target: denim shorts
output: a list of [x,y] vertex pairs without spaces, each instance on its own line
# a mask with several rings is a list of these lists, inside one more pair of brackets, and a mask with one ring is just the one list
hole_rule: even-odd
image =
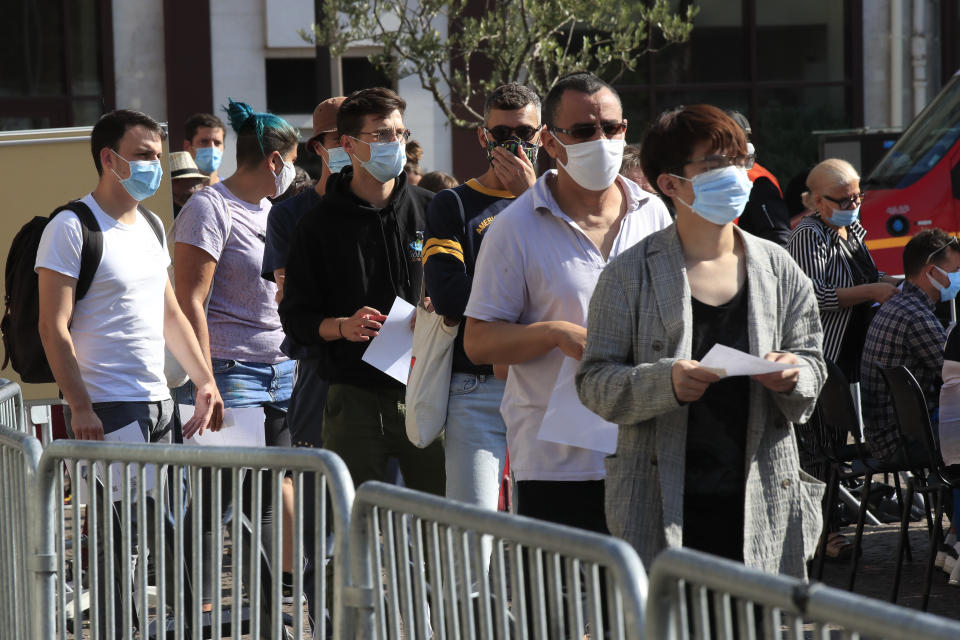
[[[296,360],[288,360],[273,364],[255,363],[213,358],[212,363],[216,384],[227,408],[262,406],[270,406],[283,411],[287,410],[292,391],[295,365]],[[181,404],[193,404],[194,390],[193,384],[189,382],[185,385],[175,390],[175,400]]]

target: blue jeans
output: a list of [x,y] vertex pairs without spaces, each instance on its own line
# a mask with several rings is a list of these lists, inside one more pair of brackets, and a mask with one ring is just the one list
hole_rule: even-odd
[[[292,392],[294,371],[296,361],[288,360],[273,364],[255,363],[213,358],[212,363],[216,384],[227,408],[262,406],[272,407],[286,413]],[[179,404],[194,404],[194,387],[191,381],[173,391],[174,399]]]
[[493,377],[459,373],[452,373],[444,437],[446,462],[446,497],[476,505],[493,511],[497,510],[501,479],[503,474],[506,455],[506,427],[499,410],[506,383]]

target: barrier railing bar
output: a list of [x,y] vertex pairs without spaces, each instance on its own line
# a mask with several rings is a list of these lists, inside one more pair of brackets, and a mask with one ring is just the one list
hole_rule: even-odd
[[[957,621],[900,607],[819,584],[806,585],[797,579],[760,573],[741,564],[694,551],[671,549],[661,553],[651,568],[650,591],[647,610],[647,638],[690,638],[685,625],[689,618],[683,589],[686,578],[707,589],[726,594],[736,600],[739,638],[754,638],[756,633],[754,601],[764,609],[764,628],[768,634],[779,634],[781,626],[786,623],[798,628],[802,623],[813,624],[821,631],[826,622],[844,628],[843,633],[871,637],[906,637],[936,640],[959,637],[960,625]],[[730,618],[724,610],[723,627],[729,626]]]

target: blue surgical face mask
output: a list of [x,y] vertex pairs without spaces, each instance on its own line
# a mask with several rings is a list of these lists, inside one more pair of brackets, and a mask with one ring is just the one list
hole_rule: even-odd
[[[385,183],[397,177],[401,172],[406,162],[405,143],[399,140],[390,142],[376,143],[366,143],[370,149],[370,159],[366,161],[360,161],[362,167],[379,182]],[[359,142],[364,142],[354,138]]]
[[130,171],[130,177],[123,179],[112,169],[114,174],[131,197],[138,201],[142,201],[154,195],[158,188],[163,175],[162,166],[159,160],[151,161],[128,161],[116,152],[111,150],[116,156],[128,164]]
[[205,173],[209,174],[215,172],[220,166],[222,159],[222,151],[214,147],[201,147],[196,150],[196,156],[195,161],[199,169]]
[[850,225],[858,219],[860,207],[858,205],[856,208],[849,210],[833,209],[831,215],[825,218],[827,222],[837,227],[846,227]]
[[324,147],[328,155],[329,160],[326,163],[331,173],[338,173],[345,167],[351,165],[351,160],[349,154],[341,147],[336,147],[328,149]]
[[949,273],[934,264],[934,267],[948,278],[949,284],[945,287],[938,282],[928,273],[928,280],[940,291],[940,298],[942,302],[953,300],[960,291],[960,272]]
[[692,204],[679,200],[704,219],[718,225],[724,225],[735,220],[740,216],[748,201],[752,185],[745,169],[732,166],[715,169],[699,174],[690,179],[674,174],[670,175],[693,183],[694,200]]

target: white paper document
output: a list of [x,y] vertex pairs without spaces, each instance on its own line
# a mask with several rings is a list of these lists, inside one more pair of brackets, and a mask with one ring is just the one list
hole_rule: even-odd
[[[117,430],[104,434],[104,441],[109,442],[142,444],[146,442],[139,422],[133,422]],[[123,463],[112,463],[110,467],[112,501],[118,501],[122,499],[123,483]],[[88,465],[84,463],[79,466],[80,481],[75,483],[78,485],[77,497],[80,504],[88,504],[89,496],[87,481],[88,471]],[[131,500],[136,502],[137,490],[137,465],[132,464],[128,466],[129,494]],[[144,481],[145,491],[149,492],[154,488],[155,470],[154,465],[142,465],[144,472]],[[104,463],[98,462],[94,464],[100,482],[105,484]],[[68,469],[72,469],[72,465],[68,465]]]
[[618,426],[605,420],[585,407],[580,401],[575,386],[575,375],[579,362],[572,358],[566,357],[563,362],[546,410],[537,438],[541,440],[613,454],[616,450]]
[[751,375],[758,375],[807,366],[802,362],[797,364],[777,363],[716,343],[700,361],[701,366],[712,370],[722,378],[734,376]]
[[413,342],[413,331],[410,327],[410,322],[416,311],[415,307],[397,296],[386,319],[376,337],[372,339],[361,359],[405,385],[409,374]]
[[[224,417],[222,430],[215,432],[206,429],[202,435],[196,435],[185,440],[185,444],[212,446],[254,447],[260,448],[266,446],[264,431],[265,413],[263,407],[246,407],[242,408],[228,408],[224,410]],[[179,409],[182,423],[185,423],[193,416],[194,406],[180,404]]]

